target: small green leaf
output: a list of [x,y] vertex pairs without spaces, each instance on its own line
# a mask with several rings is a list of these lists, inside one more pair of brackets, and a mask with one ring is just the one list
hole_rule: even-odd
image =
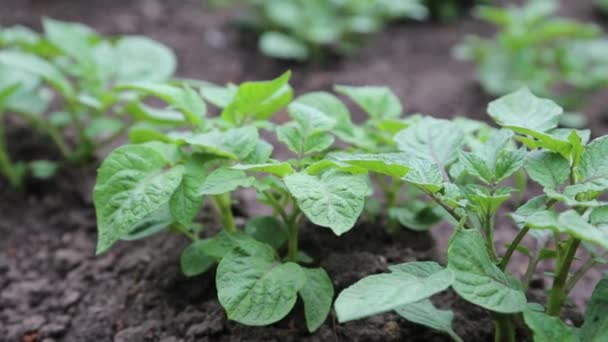
[[387,87],[373,86],[351,87],[353,86],[335,86],[336,91],[349,97],[368,113],[368,115],[373,118],[398,118],[402,112],[402,107],[398,97]]
[[290,164],[286,162],[276,162],[272,163],[252,164],[239,164],[232,166],[232,169],[239,170],[249,171],[260,172],[268,173],[276,175],[280,177],[284,177],[289,175],[295,172]]
[[251,218],[245,225],[245,232],[256,240],[267,244],[271,246],[275,249],[279,248],[286,242],[288,237],[286,228],[283,222],[272,216],[260,216]]
[[298,292],[306,283],[306,274],[300,266],[294,263],[281,263],[274,261],[274,250],[268,245],[258,243],[247,250],[237,247],[221,260],[217,270],[216,281],[219,301],[226,311],[228,318],[245,325],[258,326],[271,324],[285,317],[293,307],[296,301]]
[[222,111],[221,116],[222,119],[232,124],[239,125],[255,120],[267,120],[291,101],[293,94],[292,90],[288,83],[292,73],[288,71],[279,77],[270,81],[250,82],[246,82],[240,85],[231,103]]
[[106,158],[99,169],[93,197],[96,209],[99,237],[98,235],[97,253],[101,253],[107,250],[117,241],[132,231],[137,223],[167,203],[181,182],[184,171],[184,166],[168,167],[167,162],[163,155],[153,147],[140,145],[126,145],[115,150]]
[[88,62],[92,57],[92,50],[93,46],[92,42],[98,37],[92,29],[84,25],[77,23],[66,22],[55,20],[48,18],[44,18],[42,22],[46,39],[64,53],[69,56],[74,58],[82,63]]
[[397,133],[394,138],[400,150],[422,159],[430,161],[434,163],[442,170],[457,159],[460,151],[464,143],[464,134],[460,127],[452,122],[445,120],[426,117],[424,119]]
[[441,310],[436,308],[430,300],[425,299],[420,301],[402,306],[395,310],[400,316],[407,320],[447,334],[455,341],[460,342],[464,341],[453,331],[452,324],[454,313],[448,310]]
[[523,312],[524,319],[527,325],[533,332],[535,342],[552,342],[556,341],[571,342],[575,342],[573,329],[565,324],[559,317],[550,316],[542,312],[539,312],[528,309]]
[[567,160],[557,153],[544,151],[531,151],[526,160],[525,168],[530,178],[546,188],[556,189],[562,185],[568,178],[570,173],[570,166]]
[[283,59],[304,60],[309,59],[309,54],[308,47],[303,43],[288,35],[278,32],[270,31],[268,32],[264,32],[260,38],[259,43],[259,49],[266,55],[270,57]]
[[318,110],[317,108],[297,102],[293,102],[288,106],[288,110],[292,118],[297,122],[300,129],[305,136],[308,136],[317,133],[330,131],[336,124],[336,120],[333,118]]
[[38,179],[48,179],[54,176],[58,169],[59,165],[55,162],[47,160],[35,160],[37,161],[32,161],[28,163],[32,176]]
[[538,98],[533,94],[526,87],[517,91],[502,97],[490,103],[488,107],[488,112],[493,119],[500,125],[513,130],[518,133],[526,134],[530,131],[537,132],[546,132],[556,127],[558,123],[559,117],[563,112],[562,108],[550,100]]
[[197,192],[199,196],[206,195],[218,195],[234,191],[240,187],[251,187],[255,181],[255,178],[246,176],[246,173],[240,170],[235,170],[228,168],[220,168],[215,170],[207,176],[201,186],[199,187]]
[[238,87],[232,84],[228,84],[228,85],[224,87],[211,84],[201,87],[201,94],[204,99],[211,103],[219,108],[224,108],[228,106],[233,100],[237,92]]
[[307,279],[303,287],[299,290],[299,294],[304,303],[305,317],[308,331],[312,333],[318,329],[325,321],[331,310],[334,293],[333,285],[326,271],[321,268],[312,269],[304,268]]
[[584,149],[579,165],[576,169],[579,179],[579,183],[586,184],[589,188],[599,192],[608,190],[608,157],[608,135],[594,140]]
[[446,289],[452,284],[454,277],[451,271],[445,269],[435,262],[413,262],[390,267],[391,272],[369,276],[357,282],[340,293],[335,303],[335,309],[339,321],[343,322],[358,319],[396,309],[408,304],[416,303]]
[[121,38],[117,43],[115,47],[118,66],[117,65],[116,82],[120,83],[139,82],[160,82],[165,81],[171,77],[175,71],[176,67],[176,57],[170,49],[163,45],[151,39],[141,36],[130,36]]
[[74,97],[74,90],[66,77],[55,66],[44,60],[34,55],[28,54],[23,52],[6,50],[0,52],[0,63],[12,68],[19,69],[37,76],[45,80],[65,97],[70,98]]
[[293,122],[276,128],[277,139],[283,143],[294,153],[302,156],[317,152],[321,152],[327,149],[333,144],[334,138],[331,134],[324,132],[320,132],[307,135],[307,133],[302,131],[302,127]]
[[87,125],[84,132],[86,136],[93,139],[96,138],[105,138],[110,137],[120,132],[125,126],[124,122],[121,119],[104,116],[102,117],[97,117],[92,119]]
[[580,341],[598,342],[605,341],[608,337],[608,277],[604,276],[597,285],[594,290],[585,312],[584,323],[581,328],[579,333]]
[[367,154],[363,153],[333,153],[328,156],[329,160],[334,160],[341,163],[345,163],[359,167],[378,173],[387,175],[398,178],[404,177],[410,170],[410,158],[404,153]]
[[305,173],[295,173],[283,178],[290,193],[296,198],[298,206],[311,221],[317,225],[330,228],[336,235],[340,235],[351,229],[355,224],[363,209],[366,197],[370,194],[370,190],[367,177],[363,175],[354,175],[336,170],[331,170],[324,173],[319,177],[309,175]]
[[212,257],[205,253],[205,247],[208,242],[205,240],[197,240],[184,249],[181,255],[180,262],[182,273],[189,277],[195,276],[204,273],[216,263],[216,258]]
[[414,184],[431,193],[435,193],[443,188],[444,180],[438,165],[426,159],[412,158],[409,162],[411,169],[403,179],[409,183]]
[[241,160],[248,157],[257,147],[257,143],[259,139],[258,130],[254,127],[249,126],[240,128],[232,129],[225,131],[213,131],[205,133],[171,132],[168,136],[177,143],[181,143],[190,145],[194,148],[203,152],[210,153],[229,158]]
[[258,140],[255,146],[255,149],[244,158],[242,162],[246,164],[261,164],[269,162],[271,156],[274,148],[273,145],[263,140]]
[[448,269],[454,273],[455,277],[453,288],[461,297],[470,302],[492,311],[502,313],[515,313],[525,310],[527,301],[521,286],[516,279],[500,270],[491,260],[488,254],[487,248],[479,232],[475,230],[461,230],[455,234],[448,249]]
[[561,233],[565,233],[575,237],[581,240],[590,242],[598,245],[604,248],[608,248],[608,232],[602,230],[591,224],[574,210],[569,210],[559,214],[552,211],[545,210],[539,211],[529,216],[525,220],[525,224],[533,229],[549,229]]
[[337,133],[348,134],[352,134],[353,125],[349,110],[338,98],[331,94],[326,92],[311,92],[298,97],[291,103],[313,108],[326,116],[334,119],[336,123],[334,130]]

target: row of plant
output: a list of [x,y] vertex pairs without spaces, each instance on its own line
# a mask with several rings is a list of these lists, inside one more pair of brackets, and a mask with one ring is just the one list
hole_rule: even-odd
[[214,0],[215,5],[241,5],[244,9],[243,15],[238,19],[238,24],[245,29],[259,34],[259,50],[269,57],[284,59],[301,60],[320,60],[329,54],[350,55],[372,34],[380,31],[391,21],[407,19],[421,20],[430,15],[444,21],[453,19],[460,15],[475,2],[483,3],[488,1],[462,0],[301,0]]
[[[182,272],[191,276],[205,272],[217,263],[216,280],[218,298],[230,319],[248,325],[270,325],[290,313],[299,295],[303,302],[307,327],[312,333],[324,322],[331,309],[334,291],[330,277],[322,268],[313,268],[314,260],[298,248],[299,232],[310,225],[329,228],[338,236],[350,231],[364,212],[366,199],[373,194],[371,175],[380,183],[390,210],[426,228],[443,219],[456,225],[447,251],[448,263],[445,267],[429,260],[391,266],[391,273],[368,276],[340,293],[335,303],[336,315],[343,322],[393,310],[405,319],[439,330],[459,340],[451,325],[453,312],[437,309],[429,298],[451,287],[465,300],[491,311],[496,317],[496,341],[515,341],[515,325],[523,319],[537,341],[598,340],[605,338],[606,280],[600,282],[587,309],[585,324],[577,330],[558,319],[569,292],[589,269],[602,262],[608,243],[608,205],[600,197],[608,188],[608,141],[605,136],[590,141],[590,131],[557,128],[562,108],[523,89],[492,102],[487,110],[501,129],[468,119],[445,120],[419,115],[403,117],[400,101],[387,87],[336,87],[336,92],[353,100],[369,117],[364,124],[353,123],[348,108],[337,96],[327,92],[306,93],[293,99],[288,72],[275,80],[222,87],[203,85],[192,96],[187,107],[177,106],[192,87],[153,83],[124,84],[118,88],[165,101],[172,118],[177,107],[189,129],[177,130],[170,124],[133,128],[130,132],[131,143],[112,151],[100,168],[94,192],[99,231],[98,254],[107,251],[115,242],[142,238],[164,231],[182,234],[192,240],[181,256]],[[274,215],[249,218],[243,228],[235,225],[231,208],[238,188],[254,188],[259,202],[271,208]],[[546,304],[527,302],[526,293],[539,261],[555,260],[552,285]],[[498,254],[494,239],[496,216],[509,215],[520,230],[503,255]],[[511,213],[501,211],[502,204],[518,195],[513,182],[523,188],[528,178],[541,185],[544,190]],[[213,235],[195,221],[206,198],[215,209],[224,229]],[[528,271],[520,278],[505,271],[514,252],[529,257]],[[290,158],[273,158],[273,145],[260,137],[259,130],[274,132],[277,140],[293,153]],[[572,263],[578,250],[586,249],[590,260],[574,271]],[[279,126],[269,119],[285,107],[292,120]],[[205,100],[221,110],[219,117],[205,117]],[[519,243],[527,233],[536,239],[533,249]],[[412,200],[401,197],[402,193],[414,194]]]
[[[84,25],[45,19],[43,23],[43,33],[39,34],[25,27],[19,26],[0,29],[0,123],[0,176],[6,178],[14,187],[21,187],[27,174],[42,178],[51,177],[61,162],[67,162],[78,165],[92,161],[95,150],[107,145],[126,132],[133,122],[148,121],[153,116],[145,105],[128,105],[135,97],[133,92],[117,91],[115,84],[141,81],[162,82],[172,77],[176,66],[176,59],[172,51],[163,45],[148,38],[139,36],[103,37]],[[10,113],[50,138],[62,156],[62,160],[12,161],[9,153],[5,125],[5,118]]]

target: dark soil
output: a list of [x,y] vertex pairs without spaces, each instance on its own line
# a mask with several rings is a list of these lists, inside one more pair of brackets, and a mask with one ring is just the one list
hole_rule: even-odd
[[[178,236],[162,234],[148,240],[119,245],[102,256],[94,256],[96,229],[90,194],[95,175],[93,166],[83,169],[65,168],[54,181],[29,183],[27,195],[16,193],[0,180],[0,341],[299,341],[447,341],[447,337],[388,314],[346,324],[337,324],[333,316],[312,336],[306,332],[300,307],[284,320],[270,327],[250,328],[227,320],[215,296],[213,273],[193,278],[182,277],[179,268],[179,253],[188,241]],[[390,86],[402,100],[406,112],[420,112],[442,117],[461,116],[483,118],[488,100],[476,83],[472,66],[452,60],[450,50],[467,33],[490,34],[490,28],[468,17],[451,23],[395,24],[374,39],[353,58],[331,61],[325,65],[290,64],[268,60],[256,52],[254,38],[242,36],[228,24],[235,13],[229,11],[211,12],[204,9],[200,0],[89,0],[2,0],[0,26],[19,24],[39,28],[41,16],[84,22],[105,34],[144,34],[172,46],[179,58],[179,75],[222,83],[275,77],[289,67],[294,71],[293,86],[299,92],[331,88],[335,84],[378,84]],[[416,260],[443,260],[442,249],[451,231],[443,226],[433,231],[434,241],[428,234],[404,232],[392,237],[385,234],[381,224],[363,223],[339,239],[323,228],[308,227],[302,231],[301,247],[331,274],[337,292],[366,275],[385,271],[388,264]],[[436,297],[439,306],[456,310],[455,330],[469,341],[491,341],[493,327],[488,313],[459,299],[451,292]],[[30,158],[46,155],[48,143],[14,124],[10,134],[14,154]],[[605,94],[599,94],[583,110],[590,120],[594,135],[607,134],[608,126],[600,119],[605,107]],[[568,1],[562,11],[566,14],[585,19],[593,18],[590,1]],[[574,301],[583,302],[597,281],[598,273],[593,273],[574,292]],[[513,230],[505,219],[499,227],[498,238],[512,237]],[[214,217],[207,215],[203,219],[212,223]]]

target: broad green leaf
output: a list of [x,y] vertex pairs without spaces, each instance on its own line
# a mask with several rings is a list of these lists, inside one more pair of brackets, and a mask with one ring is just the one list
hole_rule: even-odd
[[363,209],[366,197],[370,194],[370,190],[367,177],[363,175],[354,175],[336,170],[330,170],[318,177],[303,173],[294,173],[284,178],[284,182],[292,196],[297,200],[298,206],[311,222],[317,225],[329,228],[337,235],[341,235],[351,229],[355,224]]
[[442,220],[442,217],[433,206],[421,201],[410,201],[402,207],[389,208],[388,213],[389,217],[398,221],[403,226],[415,231],[427,231]]
[[267,120],[291,101],[293,94],[292,90],[288,83],[291,76],[291,72],[287,72],[272,81],[246,82],[240,85],[232,101],[221,113],[221,118],[227,122],[236,125],[241,125],[245,123],[257,120]]
[[535,311],[528,309],[523,312],[524,320],[527,326],[532,330],[535,342],[552,342],[556,341],[571,342],[575,341],[573,329],[565,324],[559,317],[550,316],[542,312]]
[[165,125],[180,125],[186,123],[184,115],[179,111],[168,109],[162,109],[149,106],[144,103],[136,102],[132,102],[126,105],[125,109],[135,120],[149,123]]
[[146,216],[146,217],[135,224],[133,230],[128,234],[122,237],[121,240],[128,241],[143,239],[158,233],[166,229],[175,222],[170,212],[168,202],[155,211]]
[[456,160],[464,143],[464,134],[460,127],[452,122],[445,120],[426,117],[420,121],[401,131],[395,135],[394,139],[401,151],[408,153],[419,158],[431,161],[442,169]]
[[335,86],[336,91],[349,97],[362,108],[366,111],[369,116],[373,118],[398,118],[402,112],[402,107],[399,99],[388,87],[372,86],[353,87],[351,86]]
[[594,225],[608,225],[608,206],[604,206],[600,207],[594,208],[591,212],[589,219],[590,219],[590,223]]
[[207,164],[210,158],[199,155],[193,155],[184,163],[184,173],[182,181],[172,196],[169,203],[172,215],[178,223],[184,226],[189,226],[202,208],[203,201],[203,197],[199,194],[199,190],[204,183],[209,171]]
[[411,169],[402,179],[423,189],[432,193],[437,192],[443,188],[444,179],[438,165],[426,159],[417,158],[413,158],[409,161]]
[[93,196],[96,209],[99,237],[98,235],[97,253],[101,253],[107,250],[117,241],[132,231],[137,223],[167,203],[181,182],[184,171],[184,166],[168,167],[167,162],[163,155],[152,147],[140,145],[126,145],[115,150],[105,159],[99,170]]
[[[521,206],[513,213],[509,214],[520,230],[526,226],[526,219],[530,216],[547,209],[547,196],[541,195],[542,196],[537,196],[531,199]],[[535,229],[530,231],[530,234],[540,241],[546,241],[552,235],[552,231],[548,230]]]
[[242,161],[246,164],[261,164],[269,162],[271,156],[274,148],[273,145],[263,140],[258,140],[252,152],[247,155]]
[[245,232],[256,240],[267,244],[271,246],[275,249],[279,248],[286,242],[288,237],[287,230],[283,222],[272,216],[260,216],[251,218],[245,225]]
[[340,293],[335,303],[336,313],[340,322],[345,322],[397,309],[405,305],[418,302],[446,289],[454,282],[454,276],[450,270],[445,269],[435,262],[412,262],[389,267],[392,272],[369,276],[357,282]]
[[252,237],[241,232],[231,233],[223,230],[212,237],[197,242],[196,246],[198,253],[202,253],[216,259],[221,259],[233,250],[238,247],[248,250],[252,245],[254,249],[259,246],[259,243]]
[[173,74],[176,68],[176,58],[173,52],[168,48],[158,42],[142,36],[130,36],[119,39],[115,47],[118,62],[116,78],[116,82],[120,83],[139,82],[160,82],[168,80]]
[[309,59],[309,54],[308,47],[302,42],[289,35],[274,31],[270,31],[262,34],[259,41],[259,49],[266,55],[270,57],[283,59],[304,60]]
[[518,280],[500,270],[491,260],[481,234],[475,230],[461,230],[455,234],[448,249],[448,269],[454,273],[455,277],[453,288],[463,298],[468,301],[491,311],[502,313],[515,313],[525,310],[527,301],[524,293]]
[[216,263],[216,258],[213,257],[205,253],[205,247],[208,242],[205,240],[196,240],[185,249],[183,251],[180,258],[180,265],[183,274],[189,277],[195,276],[204,273]]
[[420,301],[402,306],[395,310],[401,317],[407,320],[430,328],[448,334],[454,341],[459,342],[463,341],[454,331],[452,327],[452,323],[454,316],[454,312],[447,310],[441,310],[436,308],[430,300],[425,299]]
[[594,140],[585,148],[580,161],[580,165],[575,169],[578,175],[579,183],[585,184],[591,190],[601,192],[608,190],[608,135]]
[[605,341],[608,337],[608,277],[604,276],[597,285],[594,290],[585,312],[584,323],[580,330],[579,336],[581,341],[590,342],[598,342]]
[[348,109],[338,98],[331,94],[326,92],[311,92],[298,97],[291,103],[313,108],[326,116],[333,118],[336,122],[335,131],[344,133],[345,134],[352,134],[352,130],[353,122],[352,124],[350,113]]
[[581,240],[590,242],[601,246],[608,249],[608,232],[590,224],[586,219],[581,216],[574,210],[569,210],[563,213],[558,213],[546,210],[540,211],[529,216],[525,220],[525,224],[533,229],[549,229],[561,233],[565,233],[575,237]]
[[274,260],[274,250],[269,246],[257,242],[258,246],[247,251],[241,248],[236,248],[221,260],[217,270],[216,281],[219,301],[226,311],[228,318],[246,325],[258,326],[271,324],[285,317],[293,307],[296,301],[298,292],[306,282],[306,274],[300,266],[294,263],[280,263]]
[[232,84],[228,84],[228,85],[224,87],[215,85],[209,85],[201,87],[200,93],[204,99],[211,103],[219,108],[224,108],[228,106],[233,100],[237,92],[238,87]]
[[233,159],[237,159],[241,160],[245,158],[256,149],[259,136],[257,129],[253,127],[249,126],[247,127],[232,129],[225,131],[213,131],[205,133],[173,132],[168,135],[173,141],[190,145],[194,148],[202,152],[206,152]]
[[199,196],[206,195],[218,195],[234,191],[240,187],[251,187],[256,179],[252,177],[248,177],[244,171],[231,169],[229,168],[223,167],[215,170],[206,177],[198,189],[197,193]]
[[363,153],[333,153],[328,156],[329,159],[363,168],[370,171],[398,178],[402,178],[409,172],[410,168],[409,157],[404,153],[367,154]]
[[291,174],[295,172],[290,164],[286,162],[272,162],[274,163],[251,164],[239,164],[232,166],[232,169],[239,170],[259,172],[263,172],[272,174],[276,175],[280,177],[284,177]]
[[530,178],[546,188],[556,189],[562,185],[568,178],[570,173],[570,166],[567,160],[557,153],[544,151],[532,151],[527,155],[525,168]]
[[315,332],[325,321],[331,310],[334,293],[333,285],[326,271],[321,268],[310,269],[303,268],[307,278],[303,287],[299,290],[299,294],[304,304],[304,308],[307,327],[309,332]]
[[201,97],[191,88],[187,86],[183,88],[162,83],[150,82],[146,82],[142,81],[118,86],[115,90],[135,90],[144,93],[145,95],[157,97],[161,99],[171,106],[171,108],[182,112],[189,123],[196,127],[205,128],[203,120],[206,114],[207,109],[205,104]]
[[44,18],[42,22],[46,39],[64,53],[82,63],[90,62],[92,58],[93,41],[98,38],[95,32],[90,28],[84,25],[77,23],[66,22],[55,20],[48,18]]
[[513,130],[518,133],[527,134],[530,132],[546,132],[556,127],[558,123],[559,117],[563,112],[562,108],[550,100],[544,99],[537,97],[526,88],[522,89],[502,97],[490,103],[488,107],[488,112],[493,119],[500,125]]
[[110,137],[117,134],[125,127],[125,123],[120,119],[107,116],[100,116],[92,119],[87,125],[84,132],[86,136],[93,139],[96,138],[105,138]]
[[[550,198],[563,203],[570,207],[597,207],[605,205],[608,205],[608,202],[596,200],[597,193],[593,184],[585,183],[566,186],[562,192],[548,188],[543,189],[544,193]],[[587,193],[592,194],[591,198],[588,198]]]
[[336,120],[315,108],[315,107],[296,102],[292,102],[288,107],[288,110],[291,117],[297,122],[300,129],[305,137],[316,133],[330,131],[336,124]]
[[10,68],[19,69],[37,76],[45,80],[65,97],[70,98],[74,97],[74,91],[68,79],[53,65],[37,56],[19,51],[11,51],[8,50],[0,52],[0,63],[5,65]]
[[320,132],[307,135],[297,124],[292,122],[276,128],[277,139],[283,143],[294,153],[300,156],[323,151],[330,147],[334,143],[334,138],[331,134],[324,132]]

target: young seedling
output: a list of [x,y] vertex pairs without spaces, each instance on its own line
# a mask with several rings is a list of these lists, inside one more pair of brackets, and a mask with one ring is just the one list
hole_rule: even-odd
[[[558,319],[568,294],[585,273],[596,264],[602,262],[608,244],[606,204],[601,197],[608,189],[608,139],[601,137],[589,142],[589,131],[556,128],[563,109],[552,101],[536,97],[526,88],[491,102],[488,113],[501,128],[493,131],[485,144],[464,148],[464,136],[453,122],[428,118],[395,135],[395,139],[404,154],[342,155],[343,162],[401,179],[425,192],[431,200],[443,208],[458,223],[447,249],[447,268],[433,262],[416,262],[390,266],[391,273],[369,276],[343,291],[336,300],[335,307],[338,319],[343,322],[393,310],[406,319],[447,333],[457,341],[461,341],[452,328],[453,313],[435,308],[429,298],[450,287],[464,299],[493,313],[496,319],[496,341],[515,341],[515,322],[522,318],[538,341],[575,341],[575,329]],[[510,215],[521,230],[501,256],[496,249],[494,240],[495,218],[501,214],[500,205],[512,197],[513,189],[503,183],[522,168],[529,178],[543,187],[543,194],[533,198]],[[586,313],[586,321],[576,334],[587,340],[604,340],[606,332],[598,327],[605,325],[606,278],[598,284]],[[544,305],[528,303],[526,292],[539,260],[555,259],[555,269],[548,299]],[[511,257],[517,250],[530,258],[528,272],[520,279],[506,271]],[[574,257],[582,245],[592,257],[579,269],[571,273]],[[529,249],[520,244],[523,238],[533,231],[537,248]],[[418,138],[430,134],[435,138],[424,140]]]
[[393,1],[379,0],[360,1],[356,0],[334,1],[266,0],[247,0],[243,1],[225,0],[220,2],[224,4],[243,3],[248,9],[246,15],[239,21],[242,26],[260,33],[259,48],[262,53],[273,58],[299,60],[319,60],[329,52],[345,55],[351,54],[364,40],[366,36],[378,32],[390,21],[403,18],[422,19],[426,17],[427,10],[420,0]]
[[[78,164],[89,161],[97,149],[110,143],[129,128],[128,120],[122,116],[122,104],[129,99],[129,93],[115,92],[114,85],[139,81],[164,81],[171,77],[175,69],[175,56],[168,48],[147,38],[136,36],[128,36],[112,39],[102,37],[84,25],[44,19],[43,23],[44,31],[41,35],[22,27],[5,28],[0,30],[0,71],[3,75],[0,93],[4,94],[2,104],[3,113],[16,113],[35,128],[49,136],[67,161]],[[0,159],[4,161],[1,170],[14,186],[21,186],[25,173],[22,162],[13,166],[6,151],[6,142],[4,138],[0,144]],[[28,164],[37,168],[32,170],[34,175],[50,174],[40,170],[41,162]],[[57,105],[49,106],[54,94]],[[47,171],[53,165],[47,160]],[[74,137],[74,142],[68,141],[70,136]],[[3,114],[0,120],[4,126]]]
[[[494,38],[488,39],[472,36],[467,37],[455,50],[456,56],[462,59],[473,61],[477,66],[478,77],[483,87],[489,94],[500,96],[524,86],[528,87],[538,95],[555,98],[569,111],[576,111],[593,91],[605,86],[608,81],[605,73],[600,71],[606,68],[608,60],[605,56],[608,49],[608,41],[600,38],[602,31],[598,26],[554,16],[557,9],[556,1],[529,1],[525,6],[504,8],[483,6],[478,8],[477,13],[478,17],[499,27],[499,31]],[[584,127],[584,116],[568,114],[562,115],[562,123],[571,127]]]

